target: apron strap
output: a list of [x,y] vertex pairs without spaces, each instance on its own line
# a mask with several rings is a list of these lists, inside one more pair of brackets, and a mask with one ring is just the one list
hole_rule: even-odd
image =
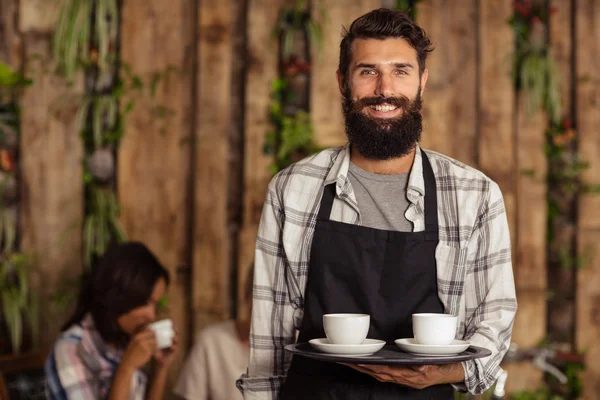
[[318,215],[318,219],[325,220],[329,220],[331,212],[334,199],[336,195],[336,184],[335,182],[325,186],[324,187],[322,198]]
[[435,232],[435,239],[437,239],[438,233],[438,223],[437,200],[436,180],[429,160],[425,152],[421,148],[423,171],[425,187],[424,211],[425,215],[425,232]]

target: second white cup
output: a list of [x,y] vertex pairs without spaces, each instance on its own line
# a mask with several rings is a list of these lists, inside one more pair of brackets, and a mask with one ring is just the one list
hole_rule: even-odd
[[370,316],[366,314],[339,313],[337,314],[327,314],[323,315],[323,324],[326,335],[331,344],[336,344],[353,345],[362,344],[367,337],[370,325]]
[[414,337],[419,344],[430,345],[449,345],[454,339],[456,334],[457,324],[457,317],[449,314],[431,313],[420,313],[412,315],[413,331]]

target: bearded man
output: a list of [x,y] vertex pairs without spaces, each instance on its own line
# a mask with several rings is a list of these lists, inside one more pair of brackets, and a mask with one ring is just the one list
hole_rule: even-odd
[[[497,184],[479,171],[439,153],[422,150],[418,144],[422,131],[421,103],[427,80],[426,57],[433,50],[425,32],[402,12],[380,8],[357,18],[343,34],[337,78],[341,94],[348,143],[342,147],[324,150],[293,165],[277,174],[269,184],[256,245],[249,369],[237,382],[246,399],[453,399],[454,389],[476,394],[487,390],[501,373],[500,362],[509,345],[516,306],[509,231],[502,194]],[[287,344],[325,337],[322,318],[326,313],[359,313],[371,315],[369,338],[391,341],[413,337],[411,318],[413,313],[443,313],[458,316],[457,338],[493,351],[490,357],[439,366],[343,365],[290,355],[283,350]]]

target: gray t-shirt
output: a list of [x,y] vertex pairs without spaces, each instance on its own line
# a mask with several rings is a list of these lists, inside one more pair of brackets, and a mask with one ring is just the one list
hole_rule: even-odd
[[408,232],[412,232],[412,223],[406,219],[405,214],[409,204],[406,194],[406,189],[408,181],[408,173],[392,175],[377,174],[363,170],[351,162],[349,168],[349,179],[354,191],[361,217],[362,226],[385,230]]

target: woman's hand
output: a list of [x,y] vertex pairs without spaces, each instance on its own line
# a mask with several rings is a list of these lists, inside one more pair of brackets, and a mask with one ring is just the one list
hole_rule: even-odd
[[154,353],[154,358],[156,362],[156,366],[159,368],[166,368],[171,365],[174,359],[175,354],[178,347],[179,338],[178,337],[178,332],[176,328],[174,328],[175,333],[173,337],[173,341],[171,346],[165,349],[159,350]]
[[153,331],[149,329],[145,329],[132,337],[122,357],[121,364],[137,369],[146,364],[152,357],[156,350],[157,343],[155,335]]

